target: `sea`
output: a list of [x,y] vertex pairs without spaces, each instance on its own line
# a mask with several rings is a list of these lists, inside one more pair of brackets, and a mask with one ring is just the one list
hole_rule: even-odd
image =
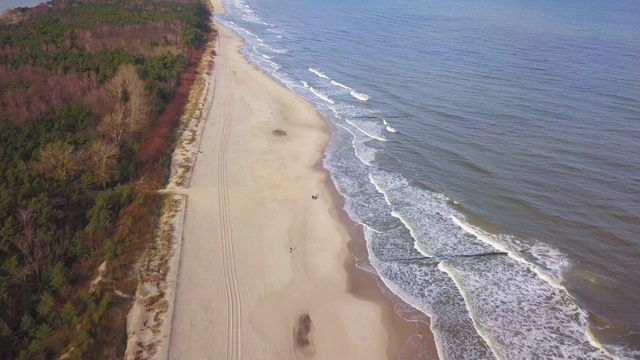
[[[335,128],[323,160],[352,220],[363,225],[369,259],[358,259],[358,266],[379,276],[386,289],[429,318],[439,359],[640,359],[640,2],[632,0],[542,0],[536,1],[468,0],[225,0],[227,13],[216,18],[245,39],[244,54],[260,69],[314,104]],[[420,337],[409,340],[404,346],[420,350]],[[429,358],[427,349],[417,357]]]
[[45,3],[48,1],[40,0],[0,0],[0,14],[6,10],[10,8],[23,7],[32,7],[37,5],[41,3]]

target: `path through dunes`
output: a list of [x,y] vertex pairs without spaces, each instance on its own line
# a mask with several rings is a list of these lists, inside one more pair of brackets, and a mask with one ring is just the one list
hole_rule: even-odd
[[[233,106],[233,97],[231,93],[227,92],[221,108],[223,114],[220,127],[221,138],[218,156],[218,182],[219,228],[221,232],[222,257],[225,271],[224,276],[227,298],[227,320],[228,326],[227,335],[228,339],[227,348],[227,359],[241,359],[242,309],[235,265],[233,239],[233,229],[231,225],[229,197],[227,182],[227,154],[229,146],[231,114]],[[220,75],[225,77],[223,84],[231,83],[229,77],[229,67],[223,67]]]
[[234,256],[234,232],[231,220],[231,207],[229,197],[227,165],[235,94],[229,86],[232,82],[230,67],[223,64],[227,59],[223,56],[217,56],[216,61],[214,96],[212,103],[212,110],[209,114],[189,188],[183,191],[188,197],[182,252],[170,345],[170,359],[181,359],[190,354],[201,359],[241,359],[241,348],[242,316],[239,285]]

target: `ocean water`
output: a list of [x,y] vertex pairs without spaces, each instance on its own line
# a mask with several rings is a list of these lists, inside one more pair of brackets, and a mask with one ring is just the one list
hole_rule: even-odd
[[6,9],[20,7],[31,7],[47,1],[37,0],[0,0],[0,13],[4,12]]
[[226,0],[227,13],[217,19],[246,39],[245,55],[261,69],[315,104],[336,128],[322,162],[346,201],[345,208],[351,218],[364,226],[369,258],[357,261],[361,268],[377,273],[391,291],[430,318],[440,359],[530,359],[571,358],[575,359],[640,358],[640,2],[623,0],[595,1],[404,0],[335,1],[289,0]]

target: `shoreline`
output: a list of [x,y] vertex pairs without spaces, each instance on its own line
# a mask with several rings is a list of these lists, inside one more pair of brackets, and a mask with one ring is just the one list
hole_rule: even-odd
[[[387,329],[389,337],[388,358],[397,360],[414,359],[422,352],[422,356],[426,356],[430,359],[439,359],[433,333],[430,328],[431,318],[407,303],[386,286],[378,274],[359,268],[357,264],[358,252],[368,260],[368,251],[362,225],[355,222],[351,219],[344,208],[344,197],[340,194],[332,180],[329,171],[322,165],[327,145],[336,125],[315,110],[316,114],[325,124],[323,131],[327,137],[322,153],[313,167],[326,174],[325,186],[330,190],[330,195],[333,200],[337,218],[348,230],[351,238],[344,244],[348,252],[343,265],[344,269],[348,276],[349,286],[348,292],[354,296],[376,304],[383,309],[382,318],[382,325]],[[264,72],[241,53],[243,59],[261,73],[265,75],[282,87],[309,103],[315,108],[310,102],[280,83],[278,79]],[[394,310],[398,305],[410,309],[410,313],[417,314],[416,319],[406,319]],[[419,336],[423,347],[418,347],[410,345],[410,338]],[[240,38],[243,47],[246,41],[231,29],[225,27],[214,19],[216,27],[223,27]],[[214,16],[227,11],[222,5],[223,12],[216,12],[216,3],[221,3],[225,0],[210,0],[214,7]]]
[[[176,282],[170,333],[165,341],[169,358],[244,358],[361,358],[374,359],[397,358],[410,337],[425,330],[421,323],[405,320],[394,311],[396,303],[382,292],[378,284],[381,280],[356,267],[356,261],[350,249],[352,243],[365,241],[361,230],[348,217],[342,206],[343,200],[321,163],[331,134],[331,123],[320,115],[313,105],[261,71],[240,53],[245,41],[231,30],[214,21],[218,34],[217,54],[214,69],[207,81],[214,84],[205,101],[213,110],[203,117],[204,129],[196,135],[193,167],[187,176],[185,193],[188,197],[182,229],[183,236]],[[215,15],[222,9],[221,0],[212,0]],[[318,200],[310,199],[312,193],[322,194]]]
[[[430,327],[431,318],[405,301],[399,296],[389,289],[378,274],[363,269],[357,266],[358,253],[369,263],[367,246],[365,236],[361,224],[354,222],[349,216],[344,208],[344,197],[337,189],[330,176],[329,170],[324,168],[323,161],[327,145],[336,125],[321,114],[315,109],[316,114],[325,124],[324,134],[328,137],[320,157],[312,167],[327,174],[325,183],[335,204],[338,219],[348,230],[351,238],[344,244],[349,254],[344,260],[343,267],[348,276],[349,284],[349,293],[356,297],[376,304],[384,309],[383,320],[383,325],[389,329],[388,333],[391,338],[388,354],[390,358],[394,358],[399,360],[416,358],[420,354],[430,359],[439,359],[435,337]],[[307,102],[316,109],[311,102],[289,89],[276,78],[264,72],[241,53],[242,58],[259,72],[275,82],[281,87]],[[399,306],[405,309],[412,319],[408,319],[399,314],[394,310]],[[216,27],[223,27],[240,38],[244,47],[244,39],[238,34],[214,20]],[[421,346],[417,346],[410,344],[411,337],[420,337]],[[216,4],[225,0],[210,0],[214,7],[214,16],[227,11],[215,12]]]
[[[382,324],[386,327],[391,338],[388,352],[389,358],[400,360],[417,358],[421,354],[429,359],[439,359],[435,337],[430,327],[431,318],[405,301],[386,286],[380,275],[363,269],[358,266],[356,259],[364,258],[369,265],[367,245],[362,225],[351,219],[344,208],[344,197],[337,189],[327,169],[322,165],[327,145],[336,125],[321,114],[310,101],[289,89],[276,78],[269,74],[264,72],[241,53],[242,58],[257,71],[266,76],[280,86],[314,107],[315,112],[325,125],[323,131],[328,138],[319,159],[312,165],[316,170],[326,173],[325,185],[328,189],[334,204],[334,211],[339,222],[348,229],[350,237],[345,244],[348,254],[344,260],[343,267],[348,276],[349,286],[348,292],[357,298],[377,304],[383,309]],[[239,38],[244,46],[244,39],[237,33],[214,20],[217,27],[224,28]],[[402,307],[412,318],[408,319],[395,311],[398,306]],[[412,337],[419,337],[421,345],[415,346],[410,343]],[[214,16],[227,11],[215,12],[215,4],[225,0],[210,0],[214,6]]]
[[[388,329],[390,337],[389,357],[399,360],[414,359],[421,353],[429,359],[439,359],[434,336],[430,328],[431,319],[425,314],[407,303],[386,286],[379,275],[358,267],[358,261],[362,259],[370,266],[366,241],[362,225],[355,222],[351,219],[344,209],[344,198],[338,191],[329,175],[326,180],[327,187],[331,190],[331,195],[335,201],[339,219],[348,229],[351,239],[345,244],[349,254],[344,263],[344,268],[349,278],[349,292],[355,296],[376,303],[384,309],[382,320],[383,325]],[[408,313],[412,314],[413,319],[407,319],[395,311],[398,306],[409,309]],[[419,336],[422,347],[417,347],[411,344],[411,339]],[[324,169],[321,158],[316,165],[320,170],[329,174],[329,170]],[[329,128],[336,126],[325,118],[321,116]]]
[[[401,359],[413,359],[422,351],[424,356],[425,349],[430,359],[438,359],[434,336],[430,328],[430,318],[407,303],[386,286],[378,274],[372,273],[358,267],[356,259],[358,251],[368,260],[368,252],[362,225],[355,222],[351,219],[344,209],[344,198],[338,191],[330,176],[329,171],[323,167],[324,150],[336,125],[315,110],[316,114],[325,124],[323,131],[327,137],[322,153],[313,167],[326,174],[325,186],[329,189],[334,206],[332,210],[337,212],[336,217],[348,230],[351,238],[344,244],[349,253],[344,259],[343,267],[348,276],[349,286],[348,292],[356,297],[376,304],[383,309],[382,324],[388,331],[389,339],[388,358]],[[258,67],[241,54],[244,59],[256,70],[268,77],[286,90],[302,98],[306,103],[308,101],[284,86],[277,79],[264,72]],[[398,305],[410,309],[411,313],[418,314],[417,319],[407,319],[396,313],[395,309]],[[423,348],[418,348],[409,343],[411,336],[420,336]],[[216,27],[223,27],[241,39],[243,47],[245,41],[231,29],[226,28],[215,20]],[[214,11],[215,15],[219,14]],[[215,4],[216,0],[212,0]]]

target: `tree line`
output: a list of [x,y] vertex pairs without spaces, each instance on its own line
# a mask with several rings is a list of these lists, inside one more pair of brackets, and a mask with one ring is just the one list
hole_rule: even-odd
[[[157,188],[166,178],[170,161],[171,137],[157,135],[159,129],[173,128],[178,122],[192,78],[193,70],[202,55],[202,46],[212,33],[209,27],[210,11],[200,0],[65,0],[13,11],[12,16],[0,18],[0,359],[60,358],[64,353],[69,359],[122,357],[126,342],[125,317],[129,302],[124,294],[133,295],[137,283],[131,267],[152,235],[160,198],[148,189]],[[91,284],[105,259],[107,270],[101,284]]]

